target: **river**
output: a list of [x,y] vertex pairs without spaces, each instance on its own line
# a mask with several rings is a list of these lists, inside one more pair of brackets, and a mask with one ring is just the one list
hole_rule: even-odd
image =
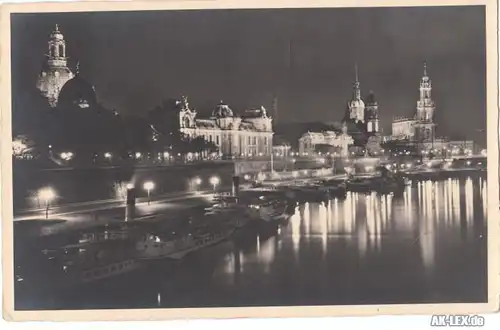
[[406,188],[402,196],[348,193],[344,200],[333,199],[325,203],[308,203],[298,206],[294,215],[282,224],[274,226],[257,226],[238,233],[229,241],[190,255],[181,262],[165,262],[134,275],[114,278],[105,282],[39,296],[26,295],[15,302],[18,309],[60,309],[206,307],[378,304],[477,302],[487,302],[487,188],[485,178],[472,176],[466,178],[416,182]]

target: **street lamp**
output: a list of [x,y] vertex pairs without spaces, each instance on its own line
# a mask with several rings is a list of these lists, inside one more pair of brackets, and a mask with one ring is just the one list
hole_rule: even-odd
[[148,205],[150,205],[151,199],[151,190],[153,190],[155,186],[155,184],[151,181],[146,181],[143,186],[144,190],[146,190],[148,195]]
[[220,183],[220,181],[219,177],[215,176],[214,176],[210,178],[210,184],[213,186],[214,194],[216,190],[216,186]]
[[38,195],[39,199],[43,200],[45,203],[45,211],[46,219],[48,219],[48,214],[50,203],[56,196],[56,195],[53,189],[49,187],[45,188],[43,188],[39,190]]

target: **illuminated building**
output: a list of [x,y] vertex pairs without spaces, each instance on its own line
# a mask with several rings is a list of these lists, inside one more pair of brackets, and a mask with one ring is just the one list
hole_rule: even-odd
[[63,35],[60,31],[57,24],[50,35],[48,43],[48,52],[38,79],[36,83],[36,87],[40,92],[48,100],[50,107],[56,107],[57,105],[59,94],[64,84],[75,76],[74,75],[67,65],[66,48],[66,43]]
[[66,42],[63,35],[59,29],[57,24],[54,30],[50,35],[48,43],[48,53],[45,60],[40,74],[36,83],[36,87],[47,100],[51,107],[62,107],[66,108],[70,107],[89,108],[96,104],[95,88],[81,77],[79,70],[79,64],[77,64],[75,75],[68,67],[68,59],[66,52]]
[[423,143],[431,142],[435,140],[435,130],[434,115],[435,105],[431,97],[432,85],[431,81],[427,73],[427,67],[424,63],[424,73],[420,82],[420,97],[417,102],[417,106],[415,114],[413,118],[398,118],[393,121],[392,126],[392,135],[394,139],[407,139],[411,141],[417,141]]
[[329,145],[338,148],[339,152],[339,156],[347,157],[349,150],[349,146],[353,144],[354,142],[353,138],[347,134],[347,128],[345,124],[341,132],[330,131],[316,132],[308,132],[302,135],[299,141],[299,153],[303,155],[306,154],[313,154],[316,150],[316,146],[321,145]]
[[272,152],[272,143],[273,135],[272,118],[268,116],[266,109],[263,107],[246,111],[242,116],[235,115],[230,107],[222,101],[215,107],[210,117],[206,118],[198,118],[196,111],[190,108],[187,97],[183,97],[181,101],[177,101],[179,126],[181,132],[191,138],[202,136],[206,141],[213,142],[219,149],[222,156],[239,158],[244,157],[267,156]]
[[358,76],[357,64],[355,67],[355,80],[353,86],[353,94],[351,99],[347,104],[346,112],[342,123],[347,127],[347,132],[354,140],[354,144],[359,147],[364,147],[368,144],[370,145],[370,149],[380,149],[379,145],[381,141],[380,133],[379,112],[379,105],[372,90],[364,100],[362,99],[361,94],[360,82]]
[[419,98],[414,116],[411,118],[396,118],[392,124],[392,135],[386,138],[392,140],[407,141],[408,144],[415,145],[418,149],[424,153],[431,152],[440,153],[444,150],[451,153],[453,149],[469,150],[473,150],[474,146],[473,141],[450,141],[446,138],[436,138],[436,128],[437,124],[434,122],[435,104],[431,97],[432,83],[427,71],[427,66],[424,62],[424,71],[420,81],[419,94]]

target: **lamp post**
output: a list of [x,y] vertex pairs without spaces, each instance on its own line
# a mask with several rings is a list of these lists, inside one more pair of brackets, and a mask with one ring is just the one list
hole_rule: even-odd
[[43,200],[45,203],[45,218],[48,219],[48,213],[50,205],[50,203],[55,197],[56,196],[54,191],[52,188],[48,187],[48,188],[41,188],[38,194],[39,198]]
[[155,186],[155,184],[151,181],[146,181],[143,186],[144,190],[146,190],[148,195],[148,205],[150,205],[151,199],[151,190],[153,190]]
[[217,185],[221,182],[220,181],[219,177],[215,176],[214,176],[210,178],[210,183],[213,187],[214,194],[215,194]]
[[192,179],[191,183],[192,189],[197,190],[198,190],[202,183],[203,182],[201,178],[199,177],[194,177],[196,178]]

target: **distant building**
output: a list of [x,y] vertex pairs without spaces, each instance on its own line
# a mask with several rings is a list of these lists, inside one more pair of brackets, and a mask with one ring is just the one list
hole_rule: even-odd
[[392,135],[387,140],[407,141],[407,143],[416,146],[421,152],[426,153],[433,151],[435,153],[442,153],[442,150],[451,151],[452,150],[461,149],[466,152],[469,150],[472,151],[474,147],[473,141],[450,141],[446,138],[436,138],[436,128],[437,124],[434,122],[435,104],[431,97],[432,83],[428,75],[426,62],[424,64],[424,70],[423,75],[420,81],[419,94],[419,98],[414,116],[411,118],[396,118],[392,124]]
[[407,139],[411,141],[417,141],[425,144],[435,140],[435,131],[436,125],[434,122],[434,115],[435,105],[431,97],[432,86],[431,81],[427,73],[427,68],[424,63],[424,73],[420,82],[420,97],[417,103],[416,111],[414,117],[410,118],[398,118],[393,121],[392,126],[392,137],[395,139]]
[[42,67],[42,69],[36,83],[36,87],[47,101],[51,107],[71,107],[88,108],[96,105],[96,99],[95,88],[83,79],[80,75],[79,68],[79,64],[77,64],[75,75],[68,67],[68,59],[66,55],[66,42],[57,24],[50,35],[48,43],[48,53]]
[[221,101],[214,109],[211,116],[207,118],[198,118],[196,111],[190,108],[187,98],[183,97],[181,101],[177,101],[179,107],[178,116],[180,131],[188,136],[192,138],[201,136],[206,140],[214,143],[219,149],[222,156],[239,158],[244,157],[267,156],[272,152],[272,145],[273,135],[272,118],[268,116],[266,109],[263,107],[246,111],[243,115],[239,116],[235,115],[228,105]]
[[[360,147],[365,147],[369,140],[372,146],[380,140],[379,136],[381,131],[380,129],[379,116],[379,105],[372,90],[363,101],[361,94],[360,82],[358,76],[358,70],[356,65],[355,70],[355,80],[353,86],[353,94],[351,99],[347,104],[346,112],[342,122],[347,128],[347,132],[354,140],[354,144]],[[370,137],[377,136],[377,138],[372,138]]]
[[57,24],[50,35],[48,43],[48,52],[36,84],[37,88],[40,92],[48,101],[51,107],[56,107],[57,105],[59,94],[64,84],[75,76],[74,75],[67,65],[66,48],[66,43],[63,34],[59,31],[59,27]]
[[338,156],[342,156],[344,157],[348,156],[349,150],[349,146],[353,144],[354,142],[353,138],[347,134],[347,127],[344,125],[342,132],[329,131],[317,132],[308,132],[302,135],[302,136],[299,140],[299,153],[302,155],[307,154],[311,154],[315,153],[317,146],[321,145],[325,145],[334,147],[338,152]]

